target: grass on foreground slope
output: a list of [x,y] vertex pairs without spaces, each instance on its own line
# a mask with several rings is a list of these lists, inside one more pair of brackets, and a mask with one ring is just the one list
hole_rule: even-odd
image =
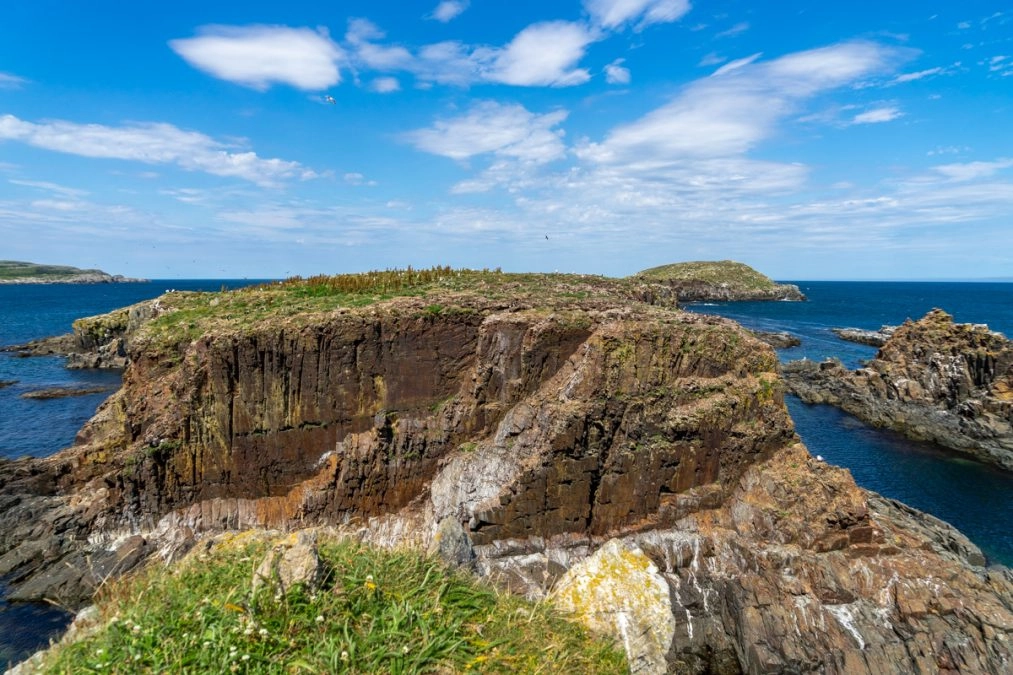
[[98,605],[103,618],[109,622],[98,634],[58,649],[45,663],[44,672],[66,674],[160,672],[187,673],[442,673],[465,672],[522,673],[627,673],[625,658],[614,646],[589,638],[582,628],[563,619],[545,603],[533,604],[496,591],[463,574],[446,570],[438,562],[411,551],[383,552],[349,540],[322,540],[319,552],[328,569],[325,584],[312,595],[297,586],[279,601],[268,588],[251,593],[252,574],[269,547],[269,542],[242,543],[242,539],[201,556],[194,555],[173,568],[153,568],[136,577],[112,583],[100,592]]
[[44,265],[26,262],[14,261],[0,261],[0,279],[41,278],[58,279],[82,274],[93,273],[100,274],[101,270],[91,269],[86,270],[68,266]]
[[699,281],[716,285],[724,283],[731,287],[752,290],[761,290],[772,289],[777,285],[773,280],[745,264],[734,261],[717,261],[685,262],[661,266],[644,270],[636,274],[635,278],[656,282],[677,281]]

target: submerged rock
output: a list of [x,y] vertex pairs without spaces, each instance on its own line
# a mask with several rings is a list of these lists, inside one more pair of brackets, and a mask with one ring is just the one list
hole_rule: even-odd
[[862,368],[851,372],[838,362],[795,362],[785,365],[783,373],[789,389],[806,402],[835,405],[873,425],[890,428],[916,439],[928,440],[1013,471],[1013,343],[986,326],[954,323],[950,315],[936,308],[917,322],[907,322],[898,328],[873,359]]

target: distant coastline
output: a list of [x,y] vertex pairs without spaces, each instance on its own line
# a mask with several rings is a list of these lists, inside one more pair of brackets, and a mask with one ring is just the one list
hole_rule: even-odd
[[81,269],[69,266],[48,265],[17,261],[0,261],[0,284],[56,284],[60,283],[81,284],[125,283],[137,283],[149,281],[145,279],[128,278],[122,275],[113,275],[97,269]]

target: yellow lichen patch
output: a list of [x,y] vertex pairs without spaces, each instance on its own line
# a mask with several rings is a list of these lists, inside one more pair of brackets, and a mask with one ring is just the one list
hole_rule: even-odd
[[570,569],[558,583],[552,596],[558,607],[572,614],[594,632],[614,637],[625,648],[633,673],[666,673],[666,658],[675,632],[675,623],[667,584],[650,558],[637,547],[613,539],[586,560]]

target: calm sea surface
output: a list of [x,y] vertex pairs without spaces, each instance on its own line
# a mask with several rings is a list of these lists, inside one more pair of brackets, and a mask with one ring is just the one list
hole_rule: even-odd
[[[789,396],[788,405],[800,435],[812,453],[851,470],[860,485],[933,514],[957,526],[984,550],[991,561],[1013,564],[1013,475],[952,454],[936,446],[909,441],[897,435],[868,427],[847,414],[826,406],[809,406]],[[1013,337],[1013,284],[949,283],[798,282],[809,302],[697,304],[688,309],[730,317],[753,329],[790,331],[802,338],[803,346],[781,351],[782,359],[838,357],[851,368],[874,355],[875,348],[842,341],[829,331],[834,327],[873,328],[919,318],[935,306],[945,309],[961,322],[982,323]],[[87,385],[108,387],[109,393],[119,385],[119,373],[66,370],[62,358],[20,358],[0,353],[0,381],[15,380],[12,386],[0,388],[0,457],[45,456],[71,445],[78,430],[108,394],[39,401],[20,398],[23,392],[54,386]],[[83,285],[0,285],[0,347],[68,332],[74,319],[97,314],[157,296],[168,290],[216,290],[256,283],[248,280],[172,280],[133,284]],[[33,605],[12,605],[0,601],[0,667],[29,654],[61,631],[68,616],[58,609]]]

